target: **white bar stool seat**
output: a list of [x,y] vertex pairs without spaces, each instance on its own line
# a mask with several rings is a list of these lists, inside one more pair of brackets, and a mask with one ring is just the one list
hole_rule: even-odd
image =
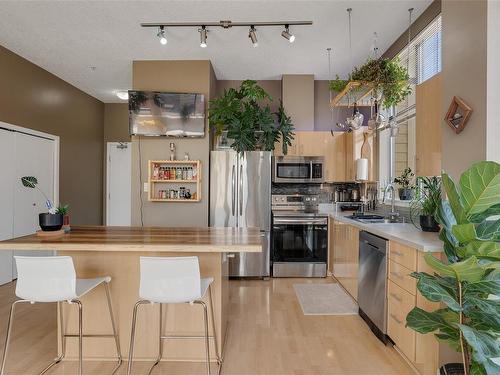
[[[219,373],[222,365],[222,360],[218,350],[211,285],[214,281],[213,277],[205,278],[200,277],[199,261],[197,257],[140,257],[140,274],[139,301],[135,304],[133,312],[128,368],[128,375],[132,374],[134,344],[138,307],[143,304],[159,303],[159,332],[158,337],[159,351],[155,362],[150,369],[149,374],[161,360],[163,351],[163,340],[177,338],[197,338],[205,340],[207,374],[211,375],[210,362],[210,339],[214,340],[215,351]],[[180,303],[197,304],[203,307],[205,336],[167,336],[163,334],[163,317],[162,304],[177,304]],[[213,334],[209,336],[207,304],[202,299],[208,294],[210,306]]]
[[[78,374],[82,374],[83,361],[82,346],[82,339],[85,337],[114,338],[116,346],[118,362],[111,374],[116,373],[122,362],[121,352],[112,307],[109,285],[112,278],[108,276],[89,279],[77,279],[72,258],[68,256],[30,257],[15,256],[18,275],[16,287],[16,296],[21,299],[15,301],[11,307],[0,375],[4,374],[15,308],[18,303],[58,303],[59,317],[59,325],[61,336],[61,354],[44,369],[40,373],[40,375],[45,373],[56,364],[62,361],[65,355],[66,343],[66,337],[79,337],[79,359]],[[87,335],[83,334],[82,309],[82,303],[79,299],[100,285],[104,285],[105,289],[113,334],[99,334]],[[64,334],[62,307],[63,302],[77,305],[79,314],[79,334]]]

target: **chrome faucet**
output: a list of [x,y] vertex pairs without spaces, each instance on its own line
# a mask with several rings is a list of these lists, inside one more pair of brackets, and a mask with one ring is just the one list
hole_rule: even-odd
[[389,219],[392,221],[396,221],[399,216],[399,213],[395,211],[395,188],[393,183],[389,183],[386,187],[384,191],[383,198],[382,202],[385,204],[387,192],[390,190],[392,191],[391,207],[391,211],[389,214]]

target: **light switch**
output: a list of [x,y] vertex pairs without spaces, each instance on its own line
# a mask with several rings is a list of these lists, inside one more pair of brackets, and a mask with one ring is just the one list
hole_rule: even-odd
[[143,190],[144,192],[148,192],[149,190],[149,183],[145,182],[144,185]]

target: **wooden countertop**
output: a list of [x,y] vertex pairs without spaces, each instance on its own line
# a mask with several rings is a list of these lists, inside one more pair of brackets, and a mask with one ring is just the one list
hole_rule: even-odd
[[11,240],[0,241],[0,250],[48,250],[130,252],[135,251],[176,252],[262,252],[260,232],[258,228],[187,228],[141,227],[86,226],[72,226],[70,233],[57,237],[52,238],[40,237],[35,234],[16,238]]

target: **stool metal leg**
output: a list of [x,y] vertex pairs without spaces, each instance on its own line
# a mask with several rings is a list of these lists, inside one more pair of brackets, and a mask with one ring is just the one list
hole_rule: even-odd
[[11,334],[14,315],[15,307],[18,303],[29,302],[31,301],[21,300],[17,300],[12,303],[8,320],[8,326],[5,343],[3,356],[2,361],[2,365],[0,371],[0,375],[3,375],[4,373],[6,362],[7,354],[9,346],[10,338]]
[[202,301],[197,300],[199,301],[194,301],[194,303],[202,305],[203,309],[204,318],[205,336],[206,355],[206,359],[207,375],[211,375],[210,362],[210,352],[209,339],[208,318],[207,305]]
[[59,327],[60,331],[61,347],[61,354],[56,358],[46,367],[41,371],[39,375],[43,375],[44,374],[55,365],[59,363],[63,360],[65,356],[66,344],[66,338],[64,332],[63,315],[62,308],[62,304],[61,302],[57,302],[57,306],[59,311]]
[[115,374],[119,367],[121,366],[122,362],[122,358],[119,339],[117,332],[116,327],[113,310],[112,308],[112,304],[110,292],[109,283],[105,282],[104,284],[106,293],[108,308],[108,309],[110,316],[113,331],[113,335],[115,340],[117,354],[117,358],[118,362],[111,374]]
[[130,375],[132,372],[132,367],[133,355],[135,336],[138,308],[141,304],[145,304],[149,301],[141,300],[137,302],[136,303],[134,307],[132,320],[131,337],[130,342],[129,353],[128,366],[127,375]]
[[163,337],[162,339],[163,333],[162,335],[163,329],[163,306],[160,302],[159,307],[159,336],[158,340],[159,348],[158,355],[155,362],[150,369],[148,373],[148,375],[150,375],[153,370],[159,363],[162,357],[163,351]]
[[78,375],[82,375],[83,371],[83,309],[82,304],[80,300],[72,300],[71,303],[75,303],[78,307],[79,325],[78,342],[79,340],[79,358],[78,371]]
[[216,324],[214,310],[213,306],[213,302],[212,285],[209,285],[209,298],[211,314],[212,324],[213,335],[215,347],[215,351],[217,360],[217,363],[219,367],[222,365],[222,360],[221,355],[219,352],[216,329]]

